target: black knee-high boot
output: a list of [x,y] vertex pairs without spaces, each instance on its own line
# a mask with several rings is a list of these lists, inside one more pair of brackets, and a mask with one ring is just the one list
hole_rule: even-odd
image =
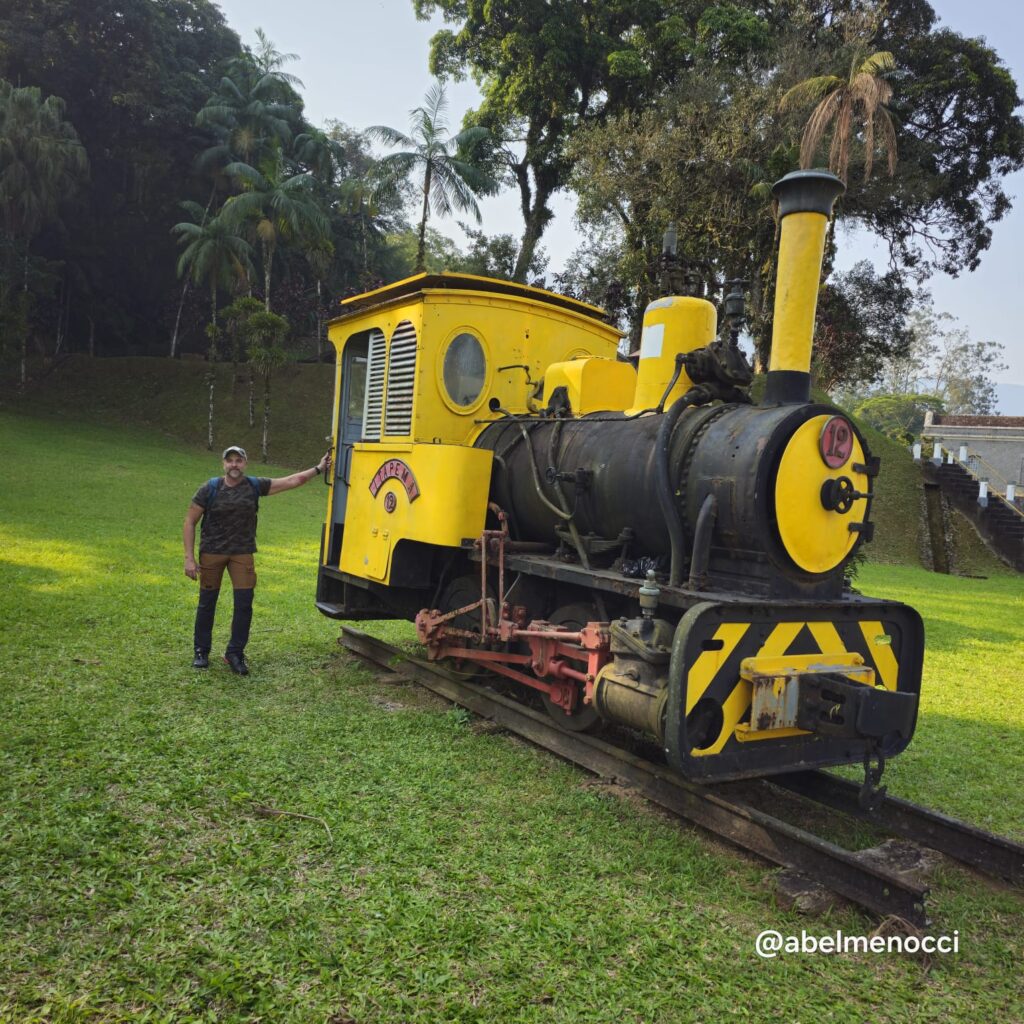
[[254,589],[234,589],[234,606],[230,641],[227,648],[227,653],[243,654],[248,641],[253,612],[253,603]]
[[208,654],[212,645],[212,632],[217,602],[219,595],[219,589],[201,589],[196,614],[194,632],[194,649]]

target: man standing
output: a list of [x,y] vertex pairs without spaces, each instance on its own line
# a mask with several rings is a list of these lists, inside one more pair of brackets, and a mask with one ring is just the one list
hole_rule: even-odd
[[[281,478],[246,477],[247,454],[240,446],[230,446],[222,453],[224,477],[211,479],[197,490],[186,513],[183,530],[185,576],[200,580],[200,592],[194,630],[194,669],[208,668],[214,618],[223,574],[226,568],[234,590],[234,606],[230,639],[224,659],[234,673],[244,676],[249,673],[244,653],[250,630],[256,576],[253,555],[256,550],[256,529],[259,498],[296,488],[327,471],[331,462],[328,452],[315,467]],[[194,557],[196,524],[202,519],[199,564]]]

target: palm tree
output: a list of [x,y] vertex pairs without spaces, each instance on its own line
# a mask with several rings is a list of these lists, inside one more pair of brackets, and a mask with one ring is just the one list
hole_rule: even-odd
[[[65,105],[62,99],[51,95],[44,100],[39,89],[33,86],[17,88],[7,81],[0,81],[0,215],[6,235],[14,244],[9,247],[4,274],[10,287],[13,283],[15,247],[21,250],[22,306],[27,314],[28,302],[29,256],[32,242],[45,225],[58,220],[59,206],[88,175],[89,166],[86,152],[73,126],[64,119]],[[27,325],[22,329],[20,378],[22,388],[26,384]]]
[[894,93],[887,78],[896,68],[892,52],[880,51],[867,54],[863,45],[854,50],[847,76],[825,75],[813,77],[797,84],[782,97],[780,108],[785,110],[817,100],[803,133],[799,163],[804,169],[812,166],[818,149],[830,125],[834,124],[829,156],[829,169],[846,181],[855,119],[859,115],[862,124],[865,153],[864,181],[868,179],[872,171],[875,152],[875,126],[877,121],[890,175],[894,174],[897,152],[896,133],[892,118],[886,106]]
[[221,216],[207,219],[207,212],[197,203],[186,201],[182,205],[193,219],[178,223],[172,230],[186,247],[179,258],[177,269],[179,278],[185,275],[197,285],[206,284],[210,289],[211,321],[207,331],[209,342],[208,356],[211,366],[206,379],[208,387],[208,450],[213,450],[214,430],[214,395],[220,331],[217,324],[217,296],[220,289],[227,289],[244,284],[252,272],[252,249]]
[[224,171],[240,182],[244,190],[241,194],[227,199],[221,214],[229,224],[236,226],[247,224],[251,227],[261,247],[264,282],[264,303],[266,312],[270,312],[272,264],[276,248],[280,243],[305,242],[328,236],[329,224],[311,191],[312,179],[308,172],[284,177],[283,162],[279,159],[274,170],[265,174],[250,165],[238,162],[229,165]]
[[372,126],[366,133],[370,138],[389,146],[405,146],[405,150],[383,157],[378,166],[381,179],[380,190],[382,194],[400,189],[414,172],[422,173],[422,205],[415,270],[421,273],[425,267],[425,236],[428,217],[432,211],[439,216],[451,215],[453,209],[473,214],[478,224],[481,219],[474,193],[491,186],[491,179],[472,159],[474,150],[489,133],[484,127],[468,128],[450,138],[444,116],[447,105],[442,84],[436,82],[425,95],[425,105],[410,111],[410,136],[388,126]]
[[332,186],[339,175],[345,160],[344,147],[329,135],[315,128],[310,129],[295,137],[292,149],[292,157],[295,163],[307,169],[319,182],[328,187]]
[[298,78],[282,70],[284,63],[297,59],[297,54],[280,54],[261,29],[256,29],[258,45],[255,53],[246,52],[229,63],[215,93],[198,113],[196,120],[198,126],[211,128],[217,137],[217,143],[202,153],[197,161],[202,169],[221,169],[230,162],[240,160],[261,167],[267,158],[276,154],[291,142],[293,125],[301,112],[293,86],[302,84]]
[[233,226],[222,216],[207,219],[205,210],[196,202],[186,201],[181,204],[194,220],[180,222],[171,229],[177,235],[180,243],[186,246],[179,259],[177,267],[178,277],[188,274],[195,285],[205,284],[210,290],[211,308],[211,324],[217,325],[217,294],[220,289],[228,290],[245,284],[253,272],[252,249],[248,242],[236,233]]

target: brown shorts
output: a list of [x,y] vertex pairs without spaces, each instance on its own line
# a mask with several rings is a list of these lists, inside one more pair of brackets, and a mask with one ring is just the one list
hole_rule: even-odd
[[219,590],[225,568],[226,568],[234,589],[253,589],[256,584],[256,574],[254,564],[254,556],[250,554],[229,555],[204,553],[199,557],[200,587],[205,590]]

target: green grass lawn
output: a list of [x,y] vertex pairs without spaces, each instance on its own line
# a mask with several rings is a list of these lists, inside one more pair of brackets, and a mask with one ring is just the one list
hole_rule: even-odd
[[[876,923],[849,908],[812,920],[775,907],[769,868],[625,798],[511,737],[491,734],[421,690],[388,680],[338,653],[335,626],[313,610],[316,555],[325,490],[319,482],[261,503],[259,577],[249,679],[238,679],[217,663],[204,675],[189,668],[195,586],[181,574],[180,526],[189,497],[219,462],[151,435],[0,414],[0,554],[4,582],[0,595],[0,1021],[428,1022],[447,1021],[627,1022],[1024,1020],[1021,973],[1024,898],[953,867],[942,868],[934,881],[935,934],[959,929],[961,954],[932,960],[894,956],[791,956],[759,961],[752,942],[760,930],[868,933]],[[1019,577],[968,580],[938,577],[906,567],[868,566],[858,582],[866,592],[905,599],[923,611],[929,635],[923,711],[915,743],[888,771],[892,791],[1024,839],[1024,710],[1019,665],[1024,639],[1024,588]],[[267,816],[264,806],[311,817]],[[226,607],[216,637],[226,638]]]

